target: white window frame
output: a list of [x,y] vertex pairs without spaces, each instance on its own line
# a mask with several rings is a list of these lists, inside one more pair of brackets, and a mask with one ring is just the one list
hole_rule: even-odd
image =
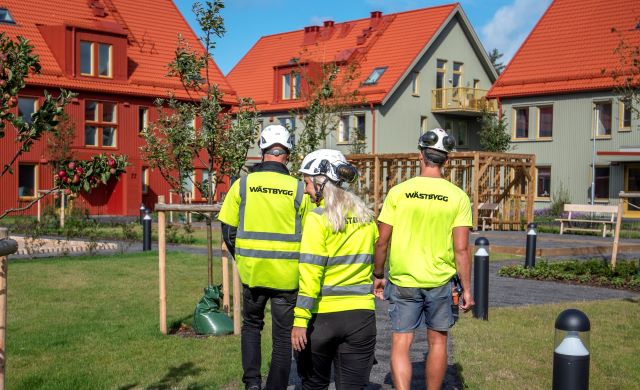
[[419,71],[416,71],[412,72],[412,79],[411,83],[412,93],[413,96],[419,96],[420,94],[420,73]]
[[346,144],[350,142],[351,118],[349,115],[344,115],[339,118],[337,129],[337,138],[339,144]]
[[[612,137],[613,127],[613,102],[610,100],[602,100],[598,101],[593,101],[593,114],[592,119],[593,123],[592,128],[592,136],[595,136],[596,139],[609,139]],[[599,134],[599,127],[600,111],[598,108],[598,106],[604,105],[607,104],[611,106],[610,125],[609,134]]]

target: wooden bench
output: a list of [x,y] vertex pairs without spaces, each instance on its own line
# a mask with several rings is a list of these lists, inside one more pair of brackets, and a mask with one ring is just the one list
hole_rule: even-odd
[[[576,204],[564,204],[564,211],[568,214],[567,218],[559,218],[555,220],[561,222],[560,229],[560,235],[567,231],[573,231],[602,232],[602,237],[606,237],[607,233],[614,233],[613,225],[615,224],[618,210],[618,206],[602,205]],[[574,218],[572,213],[591,213],[591,218]],[[594,225],[602,224],[602,227],[589,227],[584,225]]]
[[[497,219],[497,214],[501,205],[497,203],[486,203],[480,203],[478,207],[478,227],[482,226],[481,227],[483,232],[487,229],[493,230],[493,226]],[[483,215],[480,215],[481,211]]]

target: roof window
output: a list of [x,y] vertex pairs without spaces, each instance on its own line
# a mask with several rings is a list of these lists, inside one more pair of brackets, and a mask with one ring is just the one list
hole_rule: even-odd
[[387,67],[376,67],[362,85],[376,85],[379,79],[384,73],[386,71]]
[[0,23],[16,24],[8,9],[4,8],[0,8]]

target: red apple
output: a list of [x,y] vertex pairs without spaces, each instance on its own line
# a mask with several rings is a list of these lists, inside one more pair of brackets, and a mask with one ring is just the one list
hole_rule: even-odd
[[84,169],[81,167],[76,167],[75,170],[76,174],[81,175],[84,173]]
[[114,168],[110,168],[109,172],[112,174],[114,174],[118,171]]
[[116,166],[116,160],[112,158],[109,158],[107,162],[108,166],[112,168]]
[[63,182],[66,184],[68,184],[70,182],[70,178],[66,176],[63,178]]
[[74,184],[78,184],[80,181],[80,177],[77,173],[76,175],[74,175],[72,182]]
[[64,190],[65,195],[70,195],[72,193],[71,189],[68,188]]
[[58,172],[58,176],[61,178],[67,177],[67,172],[65,170],[61,170]]
[[14,107],[16,106],[18,101],[16,97],[14,96],[13,96],[8,100],[8,104],[10,107]]
[[0,88],[4,88],[6,86],[7,82],[6,80],[2,79],[0,79]]
[[69,168],[67,169],[74,170],[76,167],[76,163],[74,162],[69,162],[67,166]]

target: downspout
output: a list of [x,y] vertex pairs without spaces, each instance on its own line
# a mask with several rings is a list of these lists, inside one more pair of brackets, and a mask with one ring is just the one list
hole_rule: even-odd
[[375,144],[376,124],[376,119],[375,110],[372,102],[369,103],[372,117],[372,154],[376,154]]
[[499,95],[497,98],[496,96],[499,111],[498,114],[499,114],[499,118],[503,117],[502,116],[502,107]]
[[72,77],[75,78],[76,76],[76,66],[75,47],[76,49],[75,40],[75,36],[76,30],[75,26],[72,26],[72,46],[71,51],[72,57],[71,62],[72,60]]

